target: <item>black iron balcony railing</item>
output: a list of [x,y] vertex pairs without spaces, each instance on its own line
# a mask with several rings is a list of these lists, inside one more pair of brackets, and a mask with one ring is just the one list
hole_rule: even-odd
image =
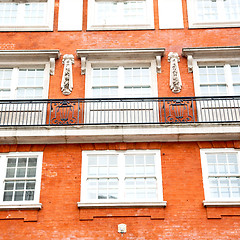
[[51,126],[82,125],[133,124],[168,124],[191,123],[213,123],[240,122],[240,96],[231,96],[227,97],[195,97],[173,98],[126,98],[104,99],[59,99],[37,100],[0,100],[0,126]]

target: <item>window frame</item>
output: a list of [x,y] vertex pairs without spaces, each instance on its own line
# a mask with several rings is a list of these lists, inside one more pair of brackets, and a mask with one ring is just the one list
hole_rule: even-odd
[[[197,21],[196,16],[197,16],[196,3],[197,0],[187,0],[187,8],[188,16],[189,28],[213,28],[232,27],[240,27],[240,16],[238,21],[211,21],[213,22],[209,21],[203,22]],[[217,13],[220,15],[221,15],[223,11],[223,6],[220,6],[220,12]],[[223,5],[223,1],[222,3],[218,4],[219,5]],[[216,0],[218,1],[220,0]]]
[[[212,61],[206,62],[203,61],[203,62],[195,60],[193,63],[193,70],[194,80],[195,92],[196,96],[203,96],[201,93],[200,81],[199,66],[223,66],[225,79],[225,84],[217,84],[220,85],[226,85],[227,93],[224,95],[213,95],[216,96],[233,96],[238,94],[234,94],[234,90],[233,87],[234,85],[231,72],[231,66],[234,65],[239,65],[240,67],[240,61],[236,62],[227,61],[217,62],[210,62]],[[205,95],[208,96],[213,96],[211,95]],[[211,85],[209,84],[204,84],[207,85]]]
[[[187,57],[188,63],[188,71],[189,73],[193,72],[193,77],[195,93],[196,96],[202,96],[200,90],[199,65],[200,66],[208,66],[213,65],[211,66],[228,65],[240,65],[240,56],[239,58],[240,51],[240,47],[238,46],[235,46],[231,47],[216,47],[194,48],[183,48],[182,51],[182,56]],[[229,76],[231,73],[230,69],[227,73],[226,82],[227,85],[229,85]],[[231,89],[227,96],[234,95],[232,90]],[[231,80],[230,83],[232,82]]]
[[[142,67],[146,66],[149,67],[150,71],[150,86],[152,94],[147,97],[158,97],[157,85],[157,81],[156,64],[154,60],[134,60],[136,61],[128,60],[113,60],[109,61],[103,60],[101,61],[88,61],[86,65],[86,72],[85,93],[85,97],[88,98],[96,98],[93,96],[92,89],[92,85],[93,87],[92,80],[92,69],[96,67],[97,68],[105,68],[103,67],[109,68],[114,67],[112,68],[129,67]],[[121,82],[122,79],[124,81],[118,73],[118,82],[119,96],[116,97],[119,98],[125,98],[124,93],[124,83]]]
[[[40,65],[42,64],[38,65],[28,66],[22,67],[24,66],[18,67],[13,67],[13,66],[9,68],[2,68],[0,64],[0,70],[3,69],[12,69],[12,76],[11,80],[10,95],[13,96],[9,99],[13,100],[24,99],[33,99],[31,98],[18,98],[17,95],[17,89],[20,88],[18,84],[19,76],[17,76],[19,72],[20,69],[28,69],[26,70],[33,69],[43,69],[44,74],[43,79],[42,89],[43,89],[42,93],[42,97],[39,99],[45,99],[48,97],[49,83],[49,64]],[[0,100],[10,100],[5,98],[3,99]],[[27,86],[27,88],[31,88],[32,84],[31,86]],[[1,90],[1,86],[0,88]],[[33,86],[32,88],[34,88]]]
[[[78,207],[106,207],[137,206],[166,206],[166,202],[163,199],[162,175],[160,150],[127,150],[123,151],[111,150],[87,151],[82,151],[82,158],[81,179],[81,183],[80,202],[78,203]],[[88,176],[87,171],[88,164],[87,163],[88,155],[105,155],[107,154],[112,155],[116,155],[120,156],[118,159],[118,170],[124,167],[124,158],[125,154],[155,154],[155,167],[156,173],[155,173],[157,188],[157,201],[145,201],[147,200],[141,201],[128,201],[123,198],[115,200],[101,199],[103,200],[89,200],[86,195],[87,189],[87,180]],[[120,192],[120,188],[124,190],[124,178],[126,177],[121,170],[120,170],[118,176],[120,176],[123,182],[120,182],[118,191]]]
[[45,23],[42,25],[0,25],[0,31],[53,31],[54,16],[54,12],[55,0],[34,0],[24,1],[18,0],[20,1],[14,1],[0,0],[0,3],[12,3],[10,2],[22,4],[34,2],[47,2],[46,11]]
[[[88,13],[87,30],[131,30],[150,29],[154,29],[154,17],[153,4],[153,0],[144,0],[146,2],[147,9],[146,10],[146,23],[144,24],[124,24],[104,25],[99,25],[95,23],[95,8],[96,4],[94,3],[98,0],[88,0]],[[120,2],[118,1],[116,0],[105,0],[106,2]],[[99,0],[100,1],[105,1],[103,0]],[[131,0],[126,0],[126,1],[130,1]],[[144,1],[143,0],[141,0],[138,1]],[[123,2],[125,1],[119,1]]]
[[[208,177],[209,177],[207,165],[206,156],[209,153],[235,153],[237,154],[238,166],[240,170],[240,151],[232,148],[216,148],[214,149],[200,149],[201,162],[202,170],[203,183],[205,200],[204,199],[203,204],[205,207],[224,206],[240,206],[240,197],[238,198],[230,199],[226,199],[222,198],[216,199],[210,197],[209,186],[208,181]],[[240,171],[238,175],[240,176]]]
[[[15,69],[14,72],[18,71],[17,69],[37,69],[39,68],[44,69],[43,92],[41,100],[42,99],[47,99],[49,90],[50,75],[54,75],[55,65],[55,59],[58,59],[60,56],[60,52],[57,50],[47,50],[41,51],[21,50],[19,51],[3,50],[1,51],[0,52],[0,69]],[[14,93],[16,93],[17,83],[16,75],[11,77],[13,78],[15,77],[14,82],[11,82],[11,89],[14,89]],[[14,84],[15,81],[15,86]],[[16,99],[18,98],[13,98]]]
[[[1,153],[0,156],[1,165],[5,166],[0,168],[0,182],[3,184],[0,184],[0,194],[1,192],[0,199],[0,209],[41,209],[42,204],[40,202],[40,198],[41,178],[42,170],[43,152],[11,152],[7,153]],[[37,161],[36,180],[35,191],[34,200],[28,201],[10,201],[12,202],[7,201],[3,201],[4,189],[4,182],[6,179],[5,174],[6,176],[6,172],[7,162],[8,157],[37,157]]]

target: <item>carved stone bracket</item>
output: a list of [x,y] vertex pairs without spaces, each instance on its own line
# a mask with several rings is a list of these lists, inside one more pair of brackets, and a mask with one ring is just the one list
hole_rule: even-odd
[[85,75],[86,71],[86,57],[81,57],[81,75]]
[[64,68],[63,73],[61,85],[61,90],[64,95],[68,95],[71,94],[73,87],[73,83],[72,68],[72,64],[74,64],[74,57],[75,56],[66,54],[66,55],[63,56],[63,60],[62,63],[64,64]]
[[161,56],[156,56],[156,69],[157,73],[161,73]]
[[168,60],[170,63],[170,89],[171,89],[173,93],[179,93],[181,91],[182,85],[178,63],[180,60],[177,53],[171,52],[170,52],[168,56]]
[[187,57],[188,63],[188,71],[189,73],[193,72],[193,59],[192,55],[188,55]]
[[55,58],[50,58],[50,75],[54,75],[55,73]]

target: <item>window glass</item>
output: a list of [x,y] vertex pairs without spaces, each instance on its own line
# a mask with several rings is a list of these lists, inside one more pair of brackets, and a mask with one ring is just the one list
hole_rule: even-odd
[[[14,68],[16,69],[0,69],[0,98],[3,99],[17,98],[20,99],[38,99],[43,97],[44,72],[44,69],[22,69]],[[13,70],[16,72],[17,77],[13,78]]]
[[157,188],[158,177],[156,169],[156,161],[159,161],[154,153],[145,154],[144,152],[138,153],[129,153],[125,152],[117,153],[113,154],[87,154],[88,157],[87,162],[87,175],[86,179],[87,199],[90,201],[113,200],[124,201],[156,201],[159,199],[160,195]]
[[39,167],[37,163],[37,157],[7,157],[6,160],[7,161],[6,170],[4,181],[4,189],[2,202],[17,202],[34,201],[35,199],[36,186],[37,176],[37,167]]
[[96,1],[95,4],[96,13],[95,14],[95,20],[97,24],[102,25],[113,25],[120,24],[118,25],[129,24],[140,24],[146,22],[146,1],[142,0],[138,1],[126,1],[122,2],[114,1]]
[[93,97],[103,98],[126,97],[152,97],[151,80],[150,71],[150,67],[124,67],[120,66],[117,68],[92,68],[92,93]]
[[239,162],[238,158],[237,153],[227,153],[221,152],[223,153],[206,153],[207,169],[208,173],[207,175],[208,179],[209,195],[211,199],[229,199],[240,198],[240,181]]
[[32,2],[28,3],[0,3],[0,25],[14,25],[18,26],[20,25],[24,26],[24,25],[28,26],[35,25],[42,25],[45,23],[47,10],[47,2]]

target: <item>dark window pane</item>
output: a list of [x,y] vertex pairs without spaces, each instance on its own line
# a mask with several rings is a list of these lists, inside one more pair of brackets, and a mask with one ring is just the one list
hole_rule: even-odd
[[25,198],[26,201],[34,200],[34,191],[26,191]]
[[24,188],[25,182],[16,182],[16,190],[23,190]]
[[3,202],[4,201],[12,201],[13,192],[4,192]]
[[19,158],[18,161],[18,167],[26,167],[27,159],[28,158]]
[[28,165],[28,167],[36,167],[37,165],[37,158],[29,158]]
[[15,192],[14,201],[23,201],[23,199],[24,191],[17,191]]
[[16,177],[25,177],[25,175],[26,169],[24,168],[19,168],[17,169],[17,173]]
[[6,181],[4,190],[13,190],[14,186],[14,183],[12,182],[7,182]]
[[6,172],[6,178],[13,178],[15,174],[15,168],[8,168]]
[[36,168],[29,168],[27,171],[27,177],[35,177],[36,175]]
[[26,189],[35,189],[35,182],[31,181],[33,182],[27,182],[26,187]]
[[7,167],[15,167],[16,165],[16,158],[9,158],[7,163]]

